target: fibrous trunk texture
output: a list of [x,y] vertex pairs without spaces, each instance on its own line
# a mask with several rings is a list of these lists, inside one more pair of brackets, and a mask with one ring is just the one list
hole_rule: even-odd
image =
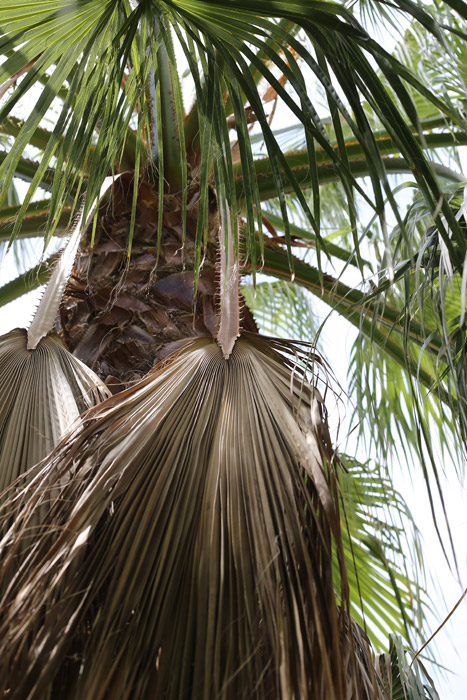
[[[67,288],[60,316],[61,332],[70,350],[96,372],[115,391],[141,378],[161,359],[171,352],[182,339],[214,335],[218,325],[218,275],[216,271],[219,226],[215,194],[211,193],[211,208],[207,243],[204,247],[197,294],[194,301],[194,268],[198,194],[196,188],[188,198],[185,239],[183,232],[182,196],[166,195],[164,199],[161,239],[158,255],[158,198],[152,185],[143,181],[139,187],[134,234],[130,259],[127,255],[133,193],[132,175],[123,175],[113,186],[110,202],[101,204],[93,249],[91,246],[91,230],[87,232],[80,255]],[[250,313],[245,308],[243,323],[245,330],[255,331],[256,327]]]

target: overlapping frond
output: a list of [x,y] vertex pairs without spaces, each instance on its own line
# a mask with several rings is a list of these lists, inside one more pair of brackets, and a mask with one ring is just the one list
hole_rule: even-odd
[[4,491],[14,480],[42,459],[56,446],[67,430],[76,423],[79,416],[89,408],[97,404],[109,395],[109,391],[95,374],[69,352],[57,335],[51,335],[41,340],[35,350],[27,350],[27,333],[25,329],[16,329],[0,337],[0,384],[2,388],[0,404],[0,492]]
[[385,654],[380,655],[378,660],[386,694],[393,700],[441,700],[432,679],[426,668],[426,664],[409,649],[404,644],[401,638],[394,635],[389,638],[389,651]]
[[[70,353],[62,339],[53,330],[59,307],[74,264],[81,236],[83,211],[76,219],[67,244],[53,265],[45,266],[50,277],[28,329],[15,329],[0,338],[0,384],[2,388],[0,403],[0,492],[7,487],[29,468],[44,458],[57,444],[67,430],[77,426],[79,415],[109,396],[110,392],[96,374]],[[16,287],[18,280],[10,282],[10,289]],[[105,181],[102,187],[106,188],[112,183]],[[37,279],[42,276],[38,270]]]
[[[47,697],[52,690],[69,698],[102,697],[135,698],[157,693],[158,698],[321,698],[378,698],[378,685],[363,632],[348,617],[347,581],[340,531],[338,483],[340,467],[334,458],[327,431],[325,411],[316,388],[307,382],[302,362],[317,368],[318,358],[304,356],[299,344],[268,340],[247,334],[238,339],[228,361],[214,340],[192,340],[138,384],[91,410],[80,433],[64,443],[37,468],[22,492],[3,507],[3,524],[12,523],[1,544],[3,589],[0,646],[0,682],[4,693],[13,687],[20,697],[28,689],[31,698]],[[339,584],[332,572],[332,547],[337,551]],[[50,501],[50,512],[44,516],[45,502]]]
[[424,639],[423,634],[425,611],[427,600],[423,587],[423,572],[419,568],[421,546],[419,534],[402,495],[396,491],[385,469],[378,464],[367,463],[361,464],[354,458],[343,455],[342,460],[346,469],[340,480],[343,518],[344,548],[347,566],[352,617],[366,630],[376,649],[385,649],[389,635],[398,635],[416,649]]
[[[291,241],[284,193],[293,191],[320,243],[320,198],[321,158],[327,159],[329,174],[340,179],[346,192],[352,229],[357,225],[353,191],[362,191],[355,178],[361,173],[349,158],[347,139],[354,139],[372,183],[372,207],[383,217],[383,198],[391,196],[386,175],[396,164],[383,159],[374,126],[384,128],[400,167],[411,169],[434,213],[442,196],[433,170],[423,155],[424,141],[413,95],[421,94],[437,113],[462,132],[464,117],[452,100],[443,100],[374,40],[349,10],[337,3],[231,1],[142,0],[138,3],[89,1],[84,4],[42,0],[32,13],[11,0],[5,0],[0,11],[1,50],[6,58],[0,68],[0,83],[7,81],[6,101],[0,109],[0,124],[17,138],[0,159],[0,177],[6,186],[25,164],[24,153],[30,143],[42,150],[42,159],[31,170],[31,185],[13,229],[13,236],[21,231],[21,220],[37,187],[48,179],[52,195],[46,234],[50,237],[65,206],[72,204],[84,183],[90,200],[94,200],[104,178],[115,169],[134,169],[136,181],[143,170],[152,172],[164,190],[164,178],[171,191],[185,190],[195,177],[199,183],[200,215],[198,245],[201,249],[207,223],[208,183],[214,183],[220,195],[227,199],[235,220],[239,207],[247,214],[246,244],[253,261],[257,258],[255,224],[260,229],[259,201],[266,196],[278,196],[289,250]],[[308,182],[313,194],[311,207],[302,192],[303,179],[284,154],[269,124],[262,97],[261,80],[303,127]],[[265,191],[259,173],[254,172],[250,128],[252,121],[260,129],[267,152],[272,191]],[[197,102],[186,123],[174,41],[186,55]],[[442,44],[444,31],[428,13],[406,2],[401,9],[418,20]],[[327,102],[330,118],[321,116],[308,87],[310,74]],[[42,87],[23,123],[15,119],[15,113],[37,84]],[[48,133],[41,124],[53,102],[61,111],[54,130]],[[230,154],[233,129],[243,176],[240,184]],[[449,226],[457,227],[444,201],[440,205]]]
[[[340,477],[340,493],[342,501],[342,519],[343,543],[346,562],[352,615],[367,632],[376,648],[386,647],[388,635],[399,633],[414,647],[423,637],[424,605],[426,598],[422,588],[423,572],[417,571],[421,546],[417,530],[402,496],[394,488],[386,470],[380,464],[360,463],[349,456],[341,455],[345,468]],[[261,331],[287,338],[294,336],[316,340],[318,330],[312,309],[311,298],[300,286],[283,281],[260,283],[243,288],[243,293]],[[365,432],[382,443],[390,441],[391,416],[399,424],[399,413],[371,411],[355,386],[351,389],[362,416],[367,413]],[[387,384],[397,393],[397,383],[391,386],[392,379]],[[370,348],[366,348],[366,358],[371,356]],[[334,572],[338,579],[338,561]],[[336,400],[345,400],[343,395]],[[321,343],[317,342],[321,354]]]
[[[390,397],[392,392],[388,385],[397,386],[407,404],[408,415],[413,417],[414,422],[411,428],[401,413],[397,421],[402,434],[415,445],[419,442],[417,424],[429,425],[431,430],[437,428],[441,445],[448,447],[446,426],[450,426],[451,438],[456,434],[465,451],[466,438],[465,349],[464,327],[465,307],[465,261],[467,245],[465,240],[453,247],[452,256],[446,248],[419,192],[416,192],[413,202],[408,209],[403,230],[396,226],[391,237],[391,246],[396,263],[394,284],[390,287],[384,279],[372,292],[372,298],[400,310],[401,330],[394,329],[393,338],[405,352],[409,373],[395,378],[398,371],[388,366],[383,367],[384,359],[373,357],[373,369],[370,369],[368,346],[355,351],[356,367],[361,365],[363,358],[366,368],[361,377],[373,375],[371,382],[373,396],[388,401],[387,408],[379,407],[378,411],[383,424],[383,414],[400,414]],[[465,228],[465,208],[464,187],[446,186],[446,197],[461,228]],[[432,382],[423,381],[430,393],[418,397],[416,387],[422,374]],[[420,319],[418,329],[420,336],[418,343],[410,333],[411,319]],[[379,393],[376,388],[376,382],[387,389]],[[409,363],[413,364],[412,379],[410,379]]]

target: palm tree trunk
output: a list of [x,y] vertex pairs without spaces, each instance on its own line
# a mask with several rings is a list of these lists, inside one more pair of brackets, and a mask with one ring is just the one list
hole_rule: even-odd
[[[133,194],[133,176],[127,173],[114,184],[111,202],[101,206],[94,242],[91,247],[91,231],[86,231],[81,252],[66,291],[60,314],[61,331],[69,349],[99,375],[114,392],[142,377],[161,359],[171,352],[182,339],[214,335],[217,327],[217,281],[218,215],[215,194],[211,191],[209,227],[198,283],[197,295],[194,301],[194,267],[198,193],[195,186],[188,197],[185,241],[183,235],[182,195],[166,195],[164,199],[160,250],[158,250],[158,199],[154,186],[145,181],[140,184],[131,254],[128,260],[128,244]],[[246,307],[243,314],[244,330],[256,331],[256,324]]]

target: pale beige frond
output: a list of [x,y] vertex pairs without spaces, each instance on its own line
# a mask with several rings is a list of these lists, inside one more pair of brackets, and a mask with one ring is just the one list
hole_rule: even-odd
[[[373,700],[380,696],[367,641],[347,613],[345,564],[340,556],[341,589],[335,590],[332,572],[332,548],[341,552],[337,488],[339,466],[327,437],[326,411],[304,367],[308,357],[299,345],[242,334],[227,361],[215,340],[204,338],[190,341],[137,384],[88,412],[82,429],[35,469],[35,479],[3,507],[3,525],[10,528],[1,543],[3,587],[0,628],[0,692],[38,699],[47,697],[178,700],[251,699]],[[49,497],[51,509],[39,507]]]
[[57,336],[51,335],[39,341],[35,350],[27,350],[27,332],[23,329],[15,329],[0,338],[0,385],[2,389],[0,405],[0,493],[27,469],[41,460],[56,446],[63,435],[76,421],[81,413],[109,396],[109,392],[98,376],[71,354]]
[[234,246],[231,215],[227,202],[223,202],[220,207],[221,219],[219,254],[220,253],[219,269],[220,285],[220,302],[219,325],[216,337],[222,349],[225,359],[229,357],[235,342],[240,334],[240,291],[239,287],[240,273],[240,264],[234,253]]

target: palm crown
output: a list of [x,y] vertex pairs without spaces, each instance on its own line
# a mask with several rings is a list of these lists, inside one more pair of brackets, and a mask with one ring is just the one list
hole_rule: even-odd
[[[359,411],[379,427],[373,433],[380,460],[393,440],[393,422],[410,450],[419,450],[430,494],[439,477],[428,431],[436,424],[443,439],[447,427],[461,455],[467,429],[464,326],[466,245],[462,178],[456,167],[454,147],[467,142],[462,56],[467,8],[462,2],[445,3],[442,21],[435,7],[408,2],[374,3],[369,12],[404,21],[407,33],[391,53],[365,28],[365,4],[351,9],[340,3],[264,0],[84,1],[43,0],[33,5],[4,0],[0,12],[2,63],[0,67],[0,130],[5,146],[0,155],[0,239],[15,245],[24,238],[65,236],[79,213],[85,223],[81,254],[73,270],[55,326],[75,355],[95,370],[114,392],[130,386],[186,338],[213,335],[237,313],[245,332],[270,327],[272,313],[290,330],[286,310],[293,308],[302,324],[310,317],[303,288],[318,297],[358,328],[352,379]],[[405,574],[396,527],[380,540],[379,509],[404,510],[403,502],[380,474],[348,460],[348,478],[341,472],[338,496],[332,470],[326,487],[348,515],[343,534],[333,530],[332,518],[343,516],[317,506],[322,527],[334,536],[334,587],[359,623],[372,619],[369,632],[375,643],[391,628],[416,641],[417,620],[410,609],[411,575]],[[46,280],[57,259],[54,254],[0,289],[0,303],[5,304]],[[432,65],[418,78],[418,63],[422,61],[420,36],[440,62],[450,61],[449,81],[442,86]],[[227,282],[239,268],[253,280],[243,291],[248,306],[233,312]],[[409,173],[414,196],[405,214],[401,214],[393,173]],[[30,183],[20,201],[10,203],[17,177]],[[191,80],[194,103],[185,111],[182,81]],[[271,288],[255,278],[259,270],[279,280]],[[100,200],[101,183],[112,174],[114,185]],[[275,129],[280,110],[295,125]],[[254,341],[244,334],[237,353]],[[196,697],[210,697],[200,680]],[[53,111],[55,115],[52,131],[43,125]],[[182,60],[188,65],[185,78],[176,67]],[[233,319],[232,343],[241,328]],[[414,418],[408,426],[402,402]],[[93,436],[82,448],[92,452]],[[236,275],[231,296],[238,299]],[[340,697],[342,678],[332,692]],[[355,569],[365,567],[358,584]],[[321,624],[338,625],[334,617]],[[65,683],[67,669],[56,683]]]

